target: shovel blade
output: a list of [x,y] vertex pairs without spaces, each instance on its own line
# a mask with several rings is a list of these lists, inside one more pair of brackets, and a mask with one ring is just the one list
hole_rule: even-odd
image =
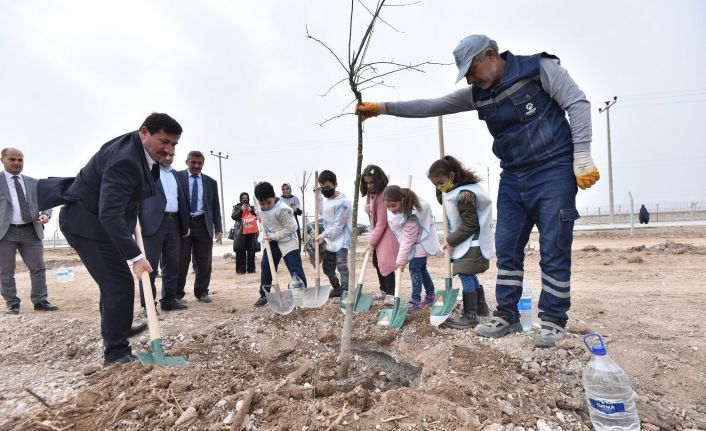
[[285,291],[283,294],[280,290],[279,285],[275,284],[272,289],[272,292],[266,292],[265,294],[268,301],[268,305],[275,313],[283,315],[291,313],[295,307],[294,299],[291,291]]
[[164,355],[161,339],[151,340],[152,353],[146,352],[141,352],[137,353],[137,357],[143,365],[156,365],[178,367],[186,367],[187,363],[185,358],[180,356],[172,357],[168,357]]
[[[356,284],[356,287],[353,293],[353,312],[358,313],[367,311],[371,308],[372,302],[372,294],[366,294],[362,293],[362,284]],[[344,302],[349,292],[343,292],[339,303],[339,307],[344,314],[345,312],[346,306]]]
[[439,326],[447,319],[454,309],[456,304],[456,300],[459,290],[458,288],[452,288],[452,278],[445,278],[445,287],[444,291],[438,292],[437,296],[430,313],[430,323],[435,326]]
[[403,324],[406,318],[407,312],[407,308],[400,305],[400,299],[395,297],[393,309],[384,309],[379,312],[377,322],[378,326],[384,326],[396,329],[399,329]]
[[317,308],[322,306],[326,304],[328,300],[331,289],[331,285],[320,285],[318,282],[315,287],[308,288],[304,289],[302,307],[305,308]]

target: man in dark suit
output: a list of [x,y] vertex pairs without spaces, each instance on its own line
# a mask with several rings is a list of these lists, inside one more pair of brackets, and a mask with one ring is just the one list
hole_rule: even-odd
[[199,151],[191,151],[186,160],[187,170],[179,172],[180,179],[184,188],[186,189],[189,202],[190,222],[189,221],[190,235],[182,239],[180,252],[181,256],[177,293],[179,299],[184,298],[186,279],[193,251],[195,276],[194,293],[199,302],[209,303],[211,300],[208,294],[212,267],[212,260],[213,238],[220,242],[222,238],[222,220],[221,216],[217,182],[209,176],[201,173],[204,162],[204,155]]
[[[146,257],[154,270],[150,275],[151,287],[153,295],[156,299],[156,289],[155,280],[161,256],[162,278],[162,296],[160,303],[162,311],[186,309],[188,307],[176,298],[180,256],[179,251],[181,238],[189,235],[189,205],[177,172],[171,166],[174,159],[174,152],[170,154],[159,162],[160,167],[159,178],[155,185],[156,195],[141,202],[139,216],[142,231]],[[140,301],[143,308],[145,306],[141,280],[140,283]]]
[[31,299],[36,311],[56,311],[58,307],[48,302],[46,278],[46,270],[43,260],[43,230],[52,213],[51,209],[39,212],[37,201],[37,180],[21,174],[23,167],[23,152],[14,148],[6,148],[1,151],[0,156],[4,169],[0,187],[0,289],[7,306],[6,314],[19,314],[21,300],[17,296],[15,280],[16,254],[18,250],[30,273],[31,287]]
[[[140,250],[132,235],[136,225],[139,202],[154,195],[155,183],[159,170],[157,163],[173,152],[182,132],[181,126],[167,114],[154,113],[147,117],[138,130],[118,137],[103,145],[84,167],[63,194],[66,205],[61,209],[59,223],[62,231],[69,244],[75,249],[100,290],[101,329],[104,345],[104,366],[116,363],[126,363],[134,360],[128,340],[133,319],[134,289],[133,273],[139,279],[143,271],[152,272],[152,267]],[[132,261],[132,274],[126,261]]]

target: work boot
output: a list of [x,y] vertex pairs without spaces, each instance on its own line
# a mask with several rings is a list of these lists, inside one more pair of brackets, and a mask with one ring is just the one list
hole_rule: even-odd
[[508,316],[496,315],[489,322],[479,325],[474,329],[477,335],[489,338],[499,338],[511,333],[519,333],[524,331],[519,320],[515,321]]
[[477,315],[485,317],[490,314],[488,305],[487,304],[485,298],[484,290],[481,284],[480,287],[476,290],[477,294]]
[[472,292],[462,292],[462,298],[463,302],[461,315],[457,318],[451,319],[446,323],[449,327],[457,329],[470,329],[475,327],[480,323],[476,313],[477,301],[477,291]]
[[329,298],[334,298],[338,297],[340,298],[343,292],[343,291],[340,287],[338,288],[332,288],[329,294]]
[[548,320],[542,320],[540,332],[534,337],[534,346],[540,348],[545,348],[554,347],[556,342],[563,340],[565,338],[566,334],[565,328],[559,324]]

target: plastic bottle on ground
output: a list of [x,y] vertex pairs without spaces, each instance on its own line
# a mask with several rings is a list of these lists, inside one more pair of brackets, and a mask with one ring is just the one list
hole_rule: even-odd
[[635,396],[628,377],[622,368],[608,356],[606,347],[601,336],[595,333],[584,336],[584,342],[592,355],[583,372],[582,381],[587,400],[590,417],[595,429],[599,431],[628,430],[627,431],[640,430],[640,422],[635,403]]
[[288,288],[292,290],[292,295],[295,305],[301,307],[303,304],[303,290],[305,287],[303,281],[298,277],[297,273],[293,273]]
[[522,295],[518,302],[518,310],[520,314],[520,320],[524,332],[532,331],[533,317],[533,289],[528,283],[523,281]]
[[57,281],[61,283],[66,283],[68,280],[68,269],[65,264],[62,263],[57,270]]
[[74,281],[75,274],[75,270],[73,266],[69,266],[67,269],[67,281]]

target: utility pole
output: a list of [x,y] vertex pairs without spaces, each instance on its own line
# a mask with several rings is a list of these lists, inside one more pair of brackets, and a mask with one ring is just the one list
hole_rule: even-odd
[[214,150],[209,153],[213,156],[218,157],[219,165],[220,188],[221,196],[221,202],[222,224],[224,233],[227,235],[226,215],[224,209],[224,186],[222,172],[222,159],[228,159],[230,155],[223,155],[222,152],[214,153]]
[[609,202],[610,220],[610,224],[614,224],[614,210],[613,189],[612,166],[611,138],[610,131],[610,123],[609,110],[617,101],[617,96],[614,96],[613,101],[605,101],[605,106],[598,109],[599,113],[606,112],[607,124],[607,133],[608,155],[608,170],[609,192]]

